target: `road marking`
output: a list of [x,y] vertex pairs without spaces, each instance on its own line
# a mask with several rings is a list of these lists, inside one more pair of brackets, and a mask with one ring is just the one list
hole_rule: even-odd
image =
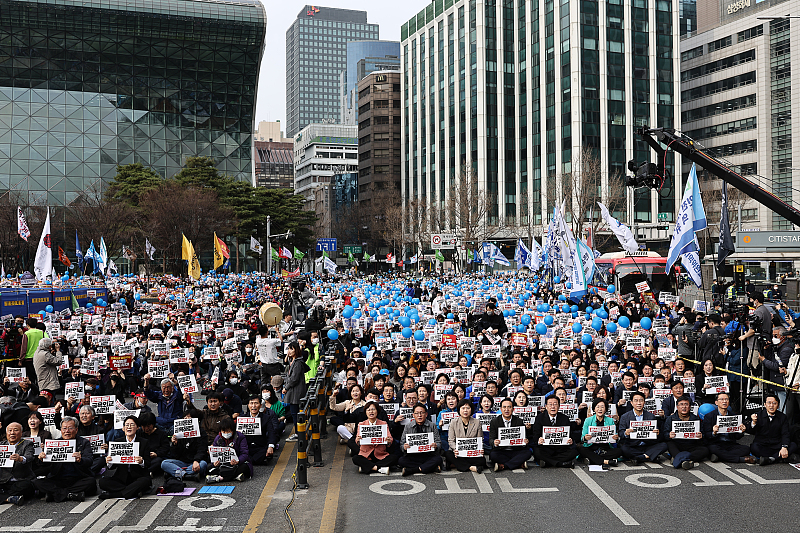
[[472,473],[478,487],[480,493],[493,493],[493,490],[485,474],[473,472]]
[[69,533],[83,533],[100,519],[109,508],[116,503],[116,500],[107,499],[102,501],[87,515],[70,530]]
[[449,478],[444,478],[446,489],[439,489],[435,490],[435,494],[475,494],[477,490],[473,489],[464,489],[459,486],[457,479]]
[[51,523],[52,519],[37,519],[34,523],[29,526],[10,526],[0,527],[0,531],[6,532],[18,532],[22,531],[29,532],[57,532],[62,530],[65,526],[55,526],[47,527],[47,523]]
[[658,463],[649,462],[645,464],[652,469],[659,469],[664,468],[662,464]]
[[117,521],[124,516],[126,507],[130,504],[131,500],[110,500],[115,503],[108,512],[103,514],[103,519],[96,522],[88,531],[88,533],[101,533],[109,523]]
[[[208,495],[191,497],[184,499],[178,501],[178,507],[184,511],[201,512],[212,512],[222,510],[232,506],[236,503],[235,499],[226,495],[216,494],[210,494]],[[213,500],[219,501],[219,504],[208,507],[196,507],[193,503],[201,501],[215,501]]]
[[748,485],[752,484],[751,482],[738,475],[733,472],[727,464],[722,463],[718,463],[704,462],[704,464],[708,466],[737,483],[741,485]]
[[223,527],[222,525],[206,526],[198,526],[200,518],[185,518],[184,524],[180,526],[159,526],[154,529],[157,531],[186,531],[190,532],[211,531],[221,531]]
[[148,510],[137,524],[133,525],[127,525],[115,526],[108,533],[122,533],[128,531],[148,531],[156,520],[174,497],[172,496],[148,496],[141,499],[144,500],[154,500],[153,506]]
[[556,492],[559,490],[556,488],[550,488],[546,487],[540,488],[513,488],[510,482],[507,478],[495,478],[495,481],[498,485],[501,491],[505,493],[533,493],[552,492]]
[[640,524],[606,492],[595,480],[591,478],[587,472],[580,468],[575,468],[572,471],[595,495],[624,525],[637,526]]
[[[425,490],[426,486],[420,482],[409,480],[384,480],[386,481],[376,482],[369,486],[370,490],[378,494],[390,496],[407,496],[419,493]],[[388,490],[383,487],[394,484],[405,485],[411,487],[404,490]]]
[[762,485],[777,484],[796,484],[800,483],[800,479],[789,479],[769,480],[765,479],[758,475],[748,470],[743,469],[739,469],[738,472]]
[[338,505],[340,497],[341,482],[343,474],[343,468],[348,447],[346,446],[337,446],[334,457],[328,483],[328,487],[319,532],[324,533],[334,532],[338,510]]
[[[625,481],[636,486],[648,488],[657,488],[661,489],[666,488],[671,488],[681,484],[681,480],[674,476],[662,474],[648,473],[640,473],[638,474],[632,474],[626,477]],[[666,481],[665,483],[650,483],[640,480],[643,478],[654,478]]]
[[692,483],[694,485],[699,487],[722,486],[732,486],[734,482],[730,481],[719,481],[715,480],[708,475],[703,472],[696,470],[691,470],[688,472],[702,481]]
[[92,505],[98,501],[98,498],[94,497],[95,498],[88,498],[86,501],[78,503],[75,507],[68,512],[71,514],[82,514],[88,510]]
[[290,458],[294,450],[295,442],[286,443],[272,472],[269,477],[265,486],[251,514],[247,524],[242,533],[256,533],[264,519],[264,517]]
[[632,466],[627,464],[624,462],[620,462],[617,466],[613,467],[613,471],[627,471],[646,470],[646,467],[643,465]]

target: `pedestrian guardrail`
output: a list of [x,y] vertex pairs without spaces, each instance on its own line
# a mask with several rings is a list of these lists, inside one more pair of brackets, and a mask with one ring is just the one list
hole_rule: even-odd
[[[327,431],[326,416],[329,397],[333,392],[333,374],[335,359],[331,354],[324,358],[324,363],[319,367],[316,377],[309,382],[307,393],[301,401],[298,415],[297,426],[298,443],[296,477],[297,488],[305,489],[309,488],[307,473],[308,466],[321,467],[325,465],[322,455],[320,439],[327,438]],[[309,463],[309,454],[313,455],[313,462]]]

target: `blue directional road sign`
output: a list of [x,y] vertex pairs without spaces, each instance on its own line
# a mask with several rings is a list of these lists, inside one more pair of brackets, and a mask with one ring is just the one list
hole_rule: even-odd
[[327,238],[325,239],[318,239],[316,246],[316,251],[326,251],[328,252],[337,250],[337,238]]

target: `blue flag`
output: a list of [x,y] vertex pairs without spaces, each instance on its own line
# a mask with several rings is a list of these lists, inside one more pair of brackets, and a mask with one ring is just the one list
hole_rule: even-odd
[[100,260],[98,252],[95,249],[93,240],[92,239],[90,246],[87,250],[85,256],[85,260],[91,260],[93,263],[93,273],[100,272],[99,266]]
[[669,250],[667,261],[666,270],[669,274],[672,267],[682,255],[698,251],[695,238],[695,233],[701,231],[707,227],[707,222],[701,198],[699,185],[696,173],[696,165],[693,163],[685,188]]
[[85,263],[84,258],[79,242],[78,233],[76,229],[76,253],[80,272],[83,273]]
[[478,251],[473,251],[473,263],[480,264],[482,263],[482,261]]

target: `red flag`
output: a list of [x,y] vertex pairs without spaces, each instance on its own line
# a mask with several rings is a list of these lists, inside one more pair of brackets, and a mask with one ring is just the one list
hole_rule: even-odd
[[222,255],[227,259],[231,258],[230,257],[230,252],[228,246],[218,237],[217,237],[220,247],[222,251]]
[[59,245],[58,250],[59,258],[60,262],[66,266],[68,269],[71,265],[71,262],[66,254],[60,246]]

